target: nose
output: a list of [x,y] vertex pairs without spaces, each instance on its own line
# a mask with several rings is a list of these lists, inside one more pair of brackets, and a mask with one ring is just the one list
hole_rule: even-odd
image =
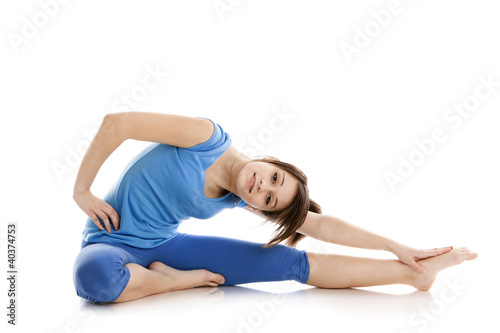
[[267,182],[263,179],[260,179],[259,186],[259,190],[265,190],[263,191],[267,190],[267,186],[268,186]]

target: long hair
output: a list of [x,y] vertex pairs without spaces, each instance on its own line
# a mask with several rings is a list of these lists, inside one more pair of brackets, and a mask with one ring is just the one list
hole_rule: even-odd
[[297,243],[306,236],[297,232],[297,231],[303,224],[309,211],[316,213],[321,213],[321,207],[313,200],[309,198],[308,183],[307,176],[299,169],[295,166],[289,163],[283,162],[273,158],[263,158],[254,161],[270,163],[289,173],[298,180],[298,185],[297,192],[290,205],[279,211],[262,211],[262,215],[266,216],[267,220],[277,224],[274,236],[269,242],[263,246],[267,248],[274,246],[284,241],[286,246],[296,247]]

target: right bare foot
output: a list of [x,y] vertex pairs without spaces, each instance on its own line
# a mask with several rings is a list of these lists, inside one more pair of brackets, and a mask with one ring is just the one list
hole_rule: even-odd
[[224,278],[221,274],[213,273],[205,269],[201,269],[184,271],[175,269],[160,262],[157,261],[150,264],[148,268],[161,274],[164,276],[166,289],[170,291],[187,289],[202,286],[217,286],[225,282]]
[[451,251],[441,255],[421,260],[417,262],[426,268],[425,273],[413,272],[414,276],[414,281],[413,286],[419,290],[426,291],[431,288],[438,273],[444,269],[461,263],[466,260],[472,260],[477,258],[477,254],[472,252],[466,248],[459,248],[453,249]]

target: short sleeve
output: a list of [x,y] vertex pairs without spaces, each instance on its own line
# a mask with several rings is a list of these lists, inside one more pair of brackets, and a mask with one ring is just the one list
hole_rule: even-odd
[[214,131],[211,137],[206,141],[197,145],[187,148],[184,150],[203,153],[204,152],[215,153],[221,150],[224,151],[230,146],[232,142],[231,138],[229,134],[225,132],[221,126],[210,119],[206,118],[201,118],[209,120],[213,123],[214,127]]

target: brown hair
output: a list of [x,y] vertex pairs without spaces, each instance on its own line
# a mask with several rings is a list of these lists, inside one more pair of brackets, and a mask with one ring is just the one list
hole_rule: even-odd
[[321,213],[321,207],[313,200],[309,198],[308,183],[307,177],[302,171],[292,164],[280,161],[272,157],[268,157],[256,160],[256,161],[269,163],[274,165],[289,173],[298,180],[298,185],[297,192],[290,205],[284,209],[279,211],[262,211],[262,214],[266,216],[267,220],[273,222],[278,225],[274,233],[276,236],[263,246],[267,248],[274,246],[285,240],[285,245],[292,247],[296,247],[297,243],[306,236],[295,231],[303,225],[309,211],[316,213]]

